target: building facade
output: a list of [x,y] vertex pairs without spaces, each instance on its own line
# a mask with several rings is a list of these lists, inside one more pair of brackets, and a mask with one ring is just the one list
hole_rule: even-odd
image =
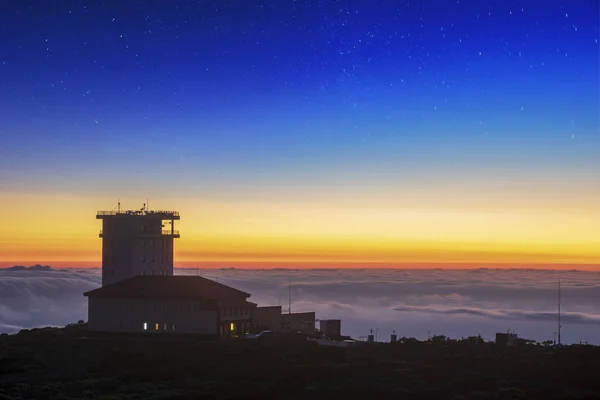
[[282,314],[281,306],[271,307],[259,307],[248,300],[250,294],[199,276],[173,276],[173,249],[174,239],[179,237],[179,232],[174,229],[174,221],[181,219],[178,212],[172,211],[149,211],[145,204],[142,209],[135,211],[116,211],[99,211],[95,217],[102,220],[102,229],[99,235],[102,239],[102,287],[83,294],[88,298],[88,327],[90,331],[106,332],[180,333],[208,335],[225,338],[241,336],[250,331],[268,329],[280,332],[300,332],[310,334],[315,332],[315,312]]
[[182,333],[213,335],[219,337],[233,337],[243,335],[249,328],[255,303],[247,301],[250,294],[199,276],[144,276],[140,275],[84,293],[88,300],[88,326],[91,331],[110,332]]
[[267,306],[265,307],[257,307],[253,309],[251,329],[256,332],[263,330],[271,330],[276,332],[291,333],[300,332],[304,334],[315,334],[315,312],[287,313],[282,313],[282,306]]
[[150,211],[145,206],[139,211],[99,211],[95,217],[102,220],[102,229],[99,235],[102,240],[102,285],[106,285],[138,275],[150,275],[169,276],[173,275],[173,251],[174,239],[180,237],[178,231],[174,229],[174,222],[180,219],[179,213],[175,211]]

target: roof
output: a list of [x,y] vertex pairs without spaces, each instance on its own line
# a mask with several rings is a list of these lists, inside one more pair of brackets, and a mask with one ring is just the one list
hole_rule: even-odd
[[205,299],[212,300],[229,298],[250,297],[250,294],[203,277],[199,276],[144,276],[140,275],[104,286],[84,293],[84,296],[90,297],[111,298],[131,298],[184,299],[192,298],[197,299]]

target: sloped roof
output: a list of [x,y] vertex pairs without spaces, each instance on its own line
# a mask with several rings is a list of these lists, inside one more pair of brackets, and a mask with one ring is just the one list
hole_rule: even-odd
[[113,298],[132,298],[183,299],[191,298],[208,300],[213,299],[237,298],[241,297],[248,298],[250,294],[200,276],[142,276],[140,275],[104,286],[84,293],[84,296],[90,297]]

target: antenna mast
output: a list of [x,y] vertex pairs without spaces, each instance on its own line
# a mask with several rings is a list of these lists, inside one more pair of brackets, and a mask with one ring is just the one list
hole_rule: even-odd
[[561,282],[559,278],[558,285],[558,344],[560,347],[561,343]]
[[120,213],[120,199],[118,199],[118,213]]
[[290,311],[287,313],[291,314],[291,275],[289,278],[289,307],[288,311]]

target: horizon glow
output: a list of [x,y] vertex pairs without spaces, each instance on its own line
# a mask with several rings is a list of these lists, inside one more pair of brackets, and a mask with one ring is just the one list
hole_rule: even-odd
[[232,1],[180,5],[151,1],[144,6],[113,3],[79,5],[59,1],[50,13],[42,0],[28,3],[7,5],[0,18],[0,27],[8,40],[0,46],[0,105],[4,115],[0,130],[0,219],[0,262],[97,262],[100,258],[99,222],[94,212],[115,207],[119,197],[123,209],[139,209],[148,198],[151,209],[173,209],[181,212],[175,250],[176,263],[313,263],[404,264],[408,263],[541,264],[600,264],[600,154],[599,1],[535,3],[514,0],[498,3],[469,0],[432,5],[271,1],[245,5]]

